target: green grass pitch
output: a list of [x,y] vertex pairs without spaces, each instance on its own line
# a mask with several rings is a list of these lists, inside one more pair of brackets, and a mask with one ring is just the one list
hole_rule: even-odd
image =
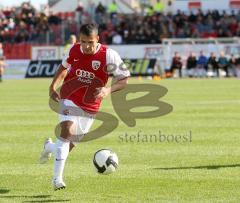
[[[240,202],[240,80],[234,79],[173,79],[157,81],[131,79],[130,84],[157,84],[167,87],[168,93],[160,99],[170,104],[175,108],[170,114],[161,117],[142,120],[138,118],[136,127],[127,127],[121,120],[118,127],[110,134],[102,138],[89,142],[82,143],[70,154],[66,163],[65,174],[66,190],[53,191],[51,183],[53,168],[53,159],[45,165],[39,165],[38,160],[45,137],[54,137],[53,130],[58,121],[57,115],[48,108],[48,88],[51,79],[7,80],[0,84],[0,202],[119,202]],[[92,158],[95,151],[110,146],[119,156],[119,167],[116,173],[106,176],[97,174],[94,170],[92,163]],[[131,142],[121,139],[126,135],[136,135],[139,131],[148,136],[160,132],[166,135],[176,135],[188,136],[191,130],[191,139],[180,142],[144,142],[144,140]],[[117,116],[113,111],[110,97],[103,101],[101,110]],[[101,122],[95,122],[95,127]],[[141,93],[131,96],[136,97]]]

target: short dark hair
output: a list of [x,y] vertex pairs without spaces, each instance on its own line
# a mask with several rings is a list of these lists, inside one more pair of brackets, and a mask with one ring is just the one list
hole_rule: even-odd
[[88,23],[90,24],[85,24],[81,26],[80,30],[80,34],[87,35],[85,36],[89,36],[93,34],[99,35],[98,34],[98,28],[97,24],[93,23]]

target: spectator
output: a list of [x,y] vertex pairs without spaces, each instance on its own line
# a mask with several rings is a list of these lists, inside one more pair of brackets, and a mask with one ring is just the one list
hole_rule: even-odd
[[203,51],[200,51],[200,55],[197,61],[197,76],[200,77],[205,77],[206,75],[207,62],[208,62],[207,58],[204,54]]
[[228,68],[229,64],[224,52],[222,51],[220,54],[220,56],[218,60],[218,64],[219,68],[225,71],[226,75],[226,77],[230,77],[229,76]]
[[83,4],[81,0],[78,0],[78,5],[76,9],[76,19],[77,23],[82,24],[82,18],[84,11],[84,9]]
[[146,12],[147,16],[152,16],[154,14],[154,10],[152,6],[150,5],[148,6],[147,7]]
[[238,12],[236,16],[236,19],[239,23],[240,21],[240,10],[238,10]]
[[92,19],[96,18],[95,17],[95,13],[96,7],[94,1],[95,0],[89,0],[88,3],[88,10],[87,11],[89,15],[91,18]]
[[106,9],[102,4],[100,1],[95,10],[96,15],[97,14],[105,15],[104,14],[106,13]]
[[236,74],[237,78],[240,78],[240,57],[238,57],[236,64]]
[[3,79],[2,79],[4,72],[5,67],[6,65],[3,59],[0,58],[0,81],[1,83]]
[[77,41],[76,35],[72,34],[71,34],[69,39],[64,47],[64,53],[67,53],[70,49]]
[[109,4],[108,9],[109,15],[110,13],[111,20],[113,17],[114,16],[117,14],[118,10],[118,6],[115,0],[113,0],[111,4]]
[[0,58],[4,58],[3,44],[0,42]]
[[178,70],[178,74],[181,79],[182,75],[182,63],[181,58],[178,52],[175,52],[173,59],[172,58],[171,71],[172,75],[174,75],[176,69]]
[[197,61],[196,57],[194,53],[190,52],[190,54],[187,59],[187,64],[186,69],[187,67],[187,73],[189,77],[193,77],[195,74],[196,67],[197,65]]
[[26,27],[27,29],[27,25],[22,21],[21,21],[19,26],[19,30],[16,32],[15,37],[15,42],[20,43],[26,41],[28,41],[29,37],[29,32],[28,34]]
[[164,9],[164,4],[160,1],[162,0],[157,0],[156,4],[153,6],[154,12],[158,14],[161,13],[163,13]]
[[237,76],[237,69],[236,71],[237,65],[237,58],[233,55],[235,54],[232,54],[229,60],[229,67],[232,72],[232,75]]
[[15,23],[13,18],[10,18],[8,23],[8,27],[11,31],[12,30],[15,28]]
[[219,71],[218,64],[215,53],[212,52],[208,60],[207,64],[207,68],[208,72],[210,69],[210,72],[216,73],[216,76],[219,77]]
[[113,35],[112,40],[112,44],[118,44],[118,45],[123,43],[123,40],[121,35],[117,32]]
[[172,5],[172,0],[168,0],[166,10],[165,8],[165,12],[166,14],[171,13],[171,15],[174,11],[173,4]]
[[238,23],[236,19],[237,18],[232,17],[228,26],[229,31],[230,29],[231,36],[236,36],[238,28]]
[[59,25],[61,23],[61,19],[56,15],[52,13],[54,12],[50,12],[49,15],[48,19],[48,23],[51,25]]
[[[9,8],[0,10],[0,40],[6,42],[26,42],[49,43],[45,40],[48,32],[51,40],[50,42],[56,44],[62,44],[74,30],[77,32],[80,25],[82,23],[94,20],[99,24],[100,31],[100,35],[104,36],[107,27],[110,27],[108,43],[112,43],[112,33],[118,32],[121,36],[123,39],[122,43],[127,42],[131,44],[136,43],[159,43],[164,38],[187,38],[197,38],[201,37],[205,38],[212,37],[229,37],[240,36],[240,12],[229,14],[225,13],[221,14],[217,11],[208,11],[206,14],[199,10],[195,13],[192,12],[188,15],[183,12],[179,11],[174,15],[170,13],[156,12],[149,11],[147,16],[143,16],[139,14],[130,14],[122,15],[116,11],[118,11],[118,7],[115,0],[108,6],[108,13],[112,13],[110,22],[105,8],[100,2],[94,10],[94,18],[93,20],[92,8],[87,10],[83,9],[83,5],[80,0],[75,12],[81,15],[75,15],[75,19],[67,13],[45,15],[37,11],[28,2],[23,4],[17,8]],[[155,6],[155,11],[159,4],[164,4],[159,0]],[[172,5],[172,0],[169,0],[168,6]],[[92,0],[87,3],[91,4]],[[119,29],[122,31],[119,33]]]

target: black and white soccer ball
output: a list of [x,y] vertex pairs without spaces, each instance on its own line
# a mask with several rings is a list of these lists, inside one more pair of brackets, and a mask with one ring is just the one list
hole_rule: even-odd
[[94,166],[96,169],[98,173],[103,174],[109,174],[115,172],[118,166],[118,156],[112,150],[108,149],[103,149],[99,150],[94,154],[93,161]]

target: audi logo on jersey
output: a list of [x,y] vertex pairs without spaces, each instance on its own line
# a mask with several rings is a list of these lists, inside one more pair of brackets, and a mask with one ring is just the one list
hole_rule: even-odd
[[91,72],[85,70],[79,69],[77,69],[76,72],[76,76],[77,76],[79,81],[89,83],[91,83],[91,79],[92,81],[95,77],[95,74]]

